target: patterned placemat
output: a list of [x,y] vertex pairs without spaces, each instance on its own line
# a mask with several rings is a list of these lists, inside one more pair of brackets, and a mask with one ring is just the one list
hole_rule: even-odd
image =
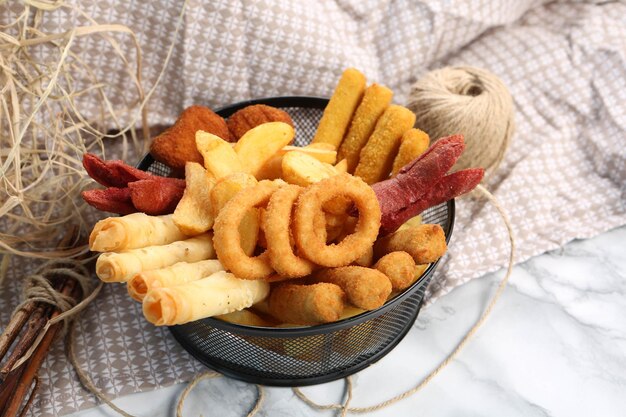
[[[585,238],[626,223],[626,176],[624,141],[626,129],[626,6],[617,2],[588,3],[519,1],[477,1],[433,2],[341,0],[309,2],[273,1],[195,1],[188,1],[181,34],[164,77],[149,104],[151,124],[171,123],[185,106],[195,103],[216,107],[245,99],[278,95],[329,96],[342,70],[351,65],[362,70],[370,81],[386,84],[396,92],[395,101],[404,104],[411,85],[426,71],[448,65],[469,65],[486,68],[502,78],[515,99],[517,131],[501,168],[488,185],[510,215],[518,245],[517,261],[554,249],[575,238]],[[99,387],[113,397],[187,380],[203,368],[174,342],[167,330],[153,327],[143,320],[139,306],[130,300],[122,285],[109,285],[80,318],[77,344],[79,359]],[[486,204],[466,198],[457,204],[457,220],[450,249],[428,292],[431,302],[466,281],[504,266],[507,255],[507,235],[496,212]],[[126,24],[136,32],[144,52],[144,81],[150,87],[162,67],[182,1],[134,2],[82,1],[78,5],[101,22]],[[92,396],[81,388],[64,356],[61,343],[56,343],[40,373],[41,389],[32,414],[40,416],[59,415],[96,404]],[[96,65],[100,75],[122,86],[127,80],[123,71],[94,38],[76,42],[73,51]],[[77,14],[61,9],[44,16],[44,27],[52,33],[83,23]],[[6,324],[19,290],[9,275],[9,283],[0,291],[0,324]],[[14,260],[11,269],[13,275],[27,273],[25,262]],[[121,45],[129,47],[128,40],[120,36]],[[9,13],[1,8],[0,18]]]

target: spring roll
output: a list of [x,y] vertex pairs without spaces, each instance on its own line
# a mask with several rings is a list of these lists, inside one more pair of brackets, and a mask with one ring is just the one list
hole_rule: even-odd
[[341,288],[336,285],[327,283],[321,283],[310,285],[282,284],[272,290],[269,300],[269,313],[278,320],[285,323],[307,325],[312,325],[330,322],[338,320],[343,312],[345,295]]
[[134,276],[127,284],[128,293],[134,299],[141,302],[147,293],[152,289],[163,287],[169,287],[195,281],[209,276],[218,271],[224,270],[222,264],[217,260],[213,259],[190,263],[186,262],[180,262],[168,267],[142,272]]
[[397,251],[402,251],[406,252],[412,256],[416,264],[420,265],[434,262],[444,255],[447,248],[445,238],[445,234],[441,226],[437,224],[423,224],[418,226],[404,228],[380,239],[375,243],[374,250],[376,259],[380,258],[386,254]]
[[335,284],[341,288],[345,293],[348,301],[354,306],[366,310],[372,310],[382,306],[391,292],[392,286],[388,277],[378,270],[359,266],[346,266],[320,270],[310,277],[311,282],[319,282]]
[[215,259],[216,255],[212,241],[212,233],[207,233],[189,239],[159,246],[151,246],[139,249],[133,249],[118,253],[104,253],[99,256],[96,263],[96,274],[103,282],[126,282],[141,272],[163,268],[179,262],[194,262],[209,259]]
[[225,271],[219,271],[208,277],[181,285],[153,289],[145,296],[142,306],[145,318],[150,322],[158,326],[183,324],[188,322],[218,315],[223,315],[249,307],[265,298],[269,292],[269,284],[260,280],[245,280],[236,278],[233,274]]
[[187,238],[173,222],[172,215],[150,216],[143,213],[134,213],[120,217],[111,217],[98,221],[90,234],[89,245],[91,250],[101,252],[113,252],[159,245],[164,245]]

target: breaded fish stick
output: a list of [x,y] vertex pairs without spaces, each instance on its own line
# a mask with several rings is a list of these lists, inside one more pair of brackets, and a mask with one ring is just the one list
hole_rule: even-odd
[[379,259],[374,266],[374,268],[386,275],[391,282],[392,290],[397,291],[403,290],[409,287],[414,282],[416,265],[411,255],[403,251],[396,251],[388,254]]
[[348,68],[343,73],[328,104],[325,109],[312,143],[328,143],[333,145],[337,149],[340,145],[343,138],[348,128],[353,115],[362,98],[365,89],[366,79],[362,73],[353,68]]
[[347,266],[341,267],[331,268],[319,271],[312,276],[311,280],[315,282],[322,282],[331,283],[337,285],[344,291],[349,302],[356,307],[368,310],[375,309],[383,305],[392,290],[392,286],[388,277],[378,270],[359,266]]
[[394,161],[392,171],[392,176],[395,176],[400,170],[404,166],[422,154],[428,149],[430,141],[428,134],[418,129],[414,128],[405,132],[402,137],[400,147]]
[[359,154],[374,130],[377,121],[390,104],[393,96],[393,92],[385,86],[373,84],[366,88],[362,100],[355,113],[347,133],[338,151],[338,160],[346,159],[348,167],[348,172],[353,173],[359,161]]
[[445,252],[447,248],[444,231],[439,224],[423,224],[418,226],[402,229],[382,238],[379,238],[374,247],[375,257],[380,258],[389,253],[397,251],[404,251],[411,255],[416,264],[420,265],[434,262],[440,258]]
[[396,105],[391,105],[385,111],[379,119],[374,130],[374,131],[361,151],[359,161],[354,174],[355,175],[362,178],[366,183],[370,184],[386,179],[391,171],[394,159],[400,145],[400,139],[405,132],[413,127],[416,117],[414,113],[404,107]]
[[343,311],[345,294],[338,285],[324,283],[310,285],[282,284],[272,290],[269,299],[269,313],[278,320],[285,323],[312,325],[330,322],[338,320]]

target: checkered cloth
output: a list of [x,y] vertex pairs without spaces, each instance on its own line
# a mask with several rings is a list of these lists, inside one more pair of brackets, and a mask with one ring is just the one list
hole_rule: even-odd
[[[626,6],[618,2],[520,1],[475,1],[435,2],[338,0],[313,2],[189,0],[176,49],[149,106],[151,124],[170,124],[185,106],[202,103],[213,108],[250,98],[279,95],[329,96],[344,67],[360,68],[371,82],[383,83],[394,90],[396,103],[405,104],[411,85],[426,71],[448,65],[468,65],[486,68],[502,78],[515,100],[517,130],[501,168],[488,185],[510,215],[518,245],[518,262],[559,246],[575,238],[586,238],[626,223],[626,150]],[[77,348],[82,366],[93,376],[96,385],[113,397],[153,389],[188,379],[203,368],[175,343],[166,329],[156,328],[144,321],[138,304],[131,301],[122,285],[108,285],[79,321]],[[487,204],[467,198],[458,202],[455,230],[447,257],[428,292],[431,301],[466,281],[505,266],[508,250],[506,231],[494,208]],[[103,23],[124,23],[136,32],[143,49],[144,81],[152,86],[163,64],[182,5],[182,1],[126,2],[80,0],[80,7]],[[59,415],[96,404],[94,398],[82,389],[57,342],[40,372],[41,387],[33,414],[43,416]],[[76,41],[75,52],[96,65],[103,78],[123,86],[129,80],[97,40]],[[44,16],[44,30],[54,33],[82,22],[79,16],[65,8]],[[5,324],[19,289],[9,286],[1,295],[0,320]],[[132,50],[124,37],[120,37],[121,45]]]

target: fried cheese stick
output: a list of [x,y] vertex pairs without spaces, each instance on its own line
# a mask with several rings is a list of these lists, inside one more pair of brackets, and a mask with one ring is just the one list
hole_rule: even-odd
[[418,226],[405,228],[379,239],[374,246],[375,257],[380,258],[389,253],[397,251],[404,251],[411,255],[416,264],[420,265],[434,262],[444,255],[447,248],[444,231],[439,224],[423,224]]
[[347,160],[348,172],[353,173],[359,161],[359,154],[374,130],[376,123],[391,102],[394,93],[388,88],[377,84],[373,84],[366,88],[361,102],[356,110],[348,131],[338,151],[337,158],[340,161],[344,159]]
[[312,143],[328,143],[333,145],[337,149],[340,145],[343,138],[347,130],[353,115],[362,98],[365,89],[366,79],[362,73],[353,68],[348,68],[343,73],[328,104],[325,109]]
[[192,262],[209,259],[214,259],[216,255],[212,241],[212,233],[206,233],[189,239],[172,243],[167,245],[153,246],[116,253],[104,253],[99,256],[96,263],[96,274],[103,282],[126,282],[139,273],[150,270],[159,269],[180,262]]
[[396,105],[391,105],[384,112],[376,124],[374,131],[361,151],[359,161],[355,171],[354,175],[361,178],[370,185],[387,178],[391,170],[395,156],[400,145],[400,139],[405,132],[413,127],[416,117],[414,113],[404,107]]
[[398,152],[394,160],[392,171],[392,176],[395,176],[400,170],[400,169],[423,153],[428,149],[430,141],[428,134],[418,129],[414,128],[408,130],[403,134]]

